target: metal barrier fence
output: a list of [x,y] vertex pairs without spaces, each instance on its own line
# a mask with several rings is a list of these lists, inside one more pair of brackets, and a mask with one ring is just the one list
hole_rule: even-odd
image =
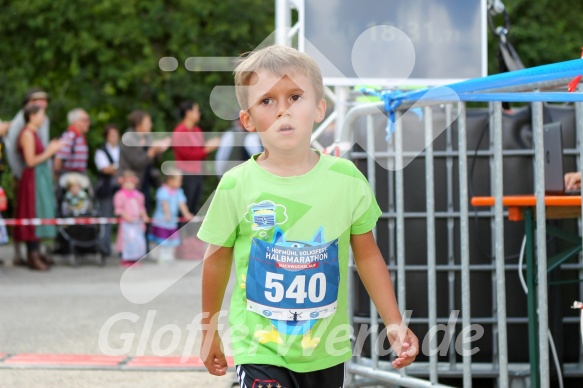
[[[370,356],[354,358],[347,368],[352,377],[350,387],[386,384],[413,387],[438,386],[441,380],[453,377],[462,378],[464,387],[471,387],[473,378],[487,377],[496,379],[500,387],[508,387],[513,376],[530,376],[528,363],[510,363],[508,356],[508,324],[528,324],[527,318],[507,315],[507,294],[506,271],[518,269],[517,264],[507,264],[505,248],[505,211],[503,207],[503,162],[511,155],[534,155],[534,193],[536,197],[536,249],[538,277],[538,342],[540,357],[540,386],[548,387],[550,383],[548,328],[546,227],[544,197],[543,102],[574,102],[576,106],[576,149],[568,150],[572,155],[578,154],[577,166],[583,166],[583,156],[579,142],[583,137],[583,94],[543,91],[565,85],[574,77],[583,73],[583,59],[477,79],[434,90],[427,95],[428,90],[384,95],[384,103],[357,105],[347,113],[343,127],[336,133],[336,142],[358,143],[362,150],[353,149],[348,157],[357,161],[366,160],[365,170],[373,190],[383,197],[382,231],[377,227],[376,235],[384,253],[396,287],[399,305],[405,317],[410,295],[426,288],[427,314],[423,317],[413,310],[410,325],[431,328],[448,323],[448,317],[437,312],[461,310],[461,328],[467,328],[474,323],[491,325],[492,359],[487,362],[472,362],[472,355],[456,356],[454,343],[450,342],[446,361],[440,361],[437,353],[430,354],[427,362],[417,363],[403,371],[390,370],[388,362],[380,360],[375,350],[379,345],[374,335],[370,336]],[[502,101],[532,103],[533,150],[515,151],[503,149]],[[469,202],[468,161],[470,157],[486,158],[489,163],[491,196],[495,197],[495,208],[470,215]],[[489,102],[489,146],[487,150],[468,151],[466,101]],[[477,216],[481,220],[490,220],[492,261],[477,265],[471,256],[470,221]],[[425,211],[414,211],[410,205],[414,198],[405,197],[404,172],[417,158],[424,161],[424,176],[416,176],[425,192]],[[420,233],[418,228],[406,227],[406,221],[420,219],[425,225],[425,263],[419,264],[418,258],[412,259],[411,233]],[[492,296],[472,295],[470,278],[484,273],[491,275]],[[351,306],[354,325],[366,323],[373,326],[380,321],[372,303],[368,317],[359,316],[362,305],[356,297]],[[438,184],[445,192],[444,211],[436,211],[436,159],[440,175],[446,179]],[[405,116],[422,111],[423,131],[410,133]],[[388,114],[395,122],[387,127],[388,139],[378,139],[379,130],[374,128],[380,117],[382,127]],[[490,297],[492,314],[488,317],[472,315],[472,311],[483,307]],[[578,362],[564,370],[572,376],[583,376],[582,356]],[[438,152],[434,150],[433,141],[443,129],[444,144]],[[349,289],[358,290],[356,268],[352,265]],[[436,244],[446,247],[447,259],[436,257]],[[459,325],[447,326],[445,336],[455,338]],[[583,278],[582,261],[567,267],[578,272],[579,278]],[[421,139],[422,148],[411,152],[407,147]],[[359,121],[365,121],[365,133],[354,133]],[[437,336],[431,336],[430,349],[437,348]],[[426,282],[419,282],[418,272],[426,273]],[[426,333],[417,331],[421,345]],[[581,355],[580,339],[576,340]],[[412,285],[408,278],[418,281]],[[572,324],[579,321],[566,319]],[[436,121],[441,128],[435,128]]]

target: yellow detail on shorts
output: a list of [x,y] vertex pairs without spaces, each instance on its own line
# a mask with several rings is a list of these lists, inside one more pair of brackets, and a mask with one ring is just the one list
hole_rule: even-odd
[[241,277],[242,281],[239,285],[241,289],[246,289],[246,276],[244,273]]

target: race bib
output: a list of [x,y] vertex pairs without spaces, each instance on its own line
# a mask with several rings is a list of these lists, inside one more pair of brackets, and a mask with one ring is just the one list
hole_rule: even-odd
[[248,310],[270,319],[284,321],[300,321],[321,319],[330,316],[336,311],[339,285],[338,243],[337,239],[321,245],[297,247],[277,245],[257,239],[253,239],[247,276],[246,293]]

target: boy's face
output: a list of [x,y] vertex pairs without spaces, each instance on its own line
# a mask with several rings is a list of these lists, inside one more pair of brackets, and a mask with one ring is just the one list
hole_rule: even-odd
[[252,76],[247,91],[250,108],[246,111],[241,111],[240,118],[245,128],[251,132],[257,131],[261,137],[262,143],[270,152],[286,152],[309,147],[314,123],[321,122],[324,117],[326,106],[324,98],[317,101],[316,93],[309,77],[296,72],[282,77],[265,70],[261,70]]

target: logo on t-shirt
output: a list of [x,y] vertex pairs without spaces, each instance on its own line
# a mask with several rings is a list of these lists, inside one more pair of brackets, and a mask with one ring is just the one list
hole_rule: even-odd
[[256,231],[259,230],[267,230],[271,229],[277,225],[280,225],[286,222],[288,218],[286,211],[286,207],[268,200],[266,200],[259,203],[254,203],[248,207],[249,210],[246,214],[245,219],[252,224],[252,230]]

